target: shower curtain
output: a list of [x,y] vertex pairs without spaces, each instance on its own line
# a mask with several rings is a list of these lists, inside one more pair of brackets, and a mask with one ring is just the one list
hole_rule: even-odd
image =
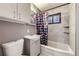
[[40,43],[44,45],[47,45],[48,39],[48,28],[47,15],[47,11],[46,13],[42,13],[36,14],[36,24],[37,34],[42,36],[40,38]]

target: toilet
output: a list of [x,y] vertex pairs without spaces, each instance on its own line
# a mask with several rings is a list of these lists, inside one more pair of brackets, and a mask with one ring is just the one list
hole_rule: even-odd
[[2,44],[3,50],[4,57],[5,56],[22,56],[23,50],[24,39],[19,39],[19,40],[6,43]]

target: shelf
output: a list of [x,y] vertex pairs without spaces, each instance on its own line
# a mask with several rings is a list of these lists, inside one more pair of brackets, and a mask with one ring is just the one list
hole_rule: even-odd
[[33,24],[23,21],[15,19],[5,18],[7,17],[1,17],[0,15],[0,20],[3,21],[15,23],[22,24],[26,24],[30,25],[35,26],[35,24]]
[[26,23],[27,25],[36,26],[35,24],[30,23]]
[[64,28],[69,28],[69,26],[64,26]]
[[69,34],[69,32],[64,32],[65,34]]
[[1,17],[0,15],[0,20],[3,21],[5,21],[15,23],[26,24],[26,22],[15,19],[5,18],[7,17]]

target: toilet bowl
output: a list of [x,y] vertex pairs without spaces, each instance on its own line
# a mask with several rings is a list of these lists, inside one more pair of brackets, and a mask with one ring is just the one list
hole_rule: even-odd
[[3,54],[6,56],[21,56],[23,52],[23,47],[24,39],[20,39],[16,41],[15,41],[2,44],[3,50]]

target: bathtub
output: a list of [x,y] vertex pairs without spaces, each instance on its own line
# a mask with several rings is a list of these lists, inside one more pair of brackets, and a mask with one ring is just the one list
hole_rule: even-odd
[[50,41],[48,41],[48,46],[44,45],[41,45],[41,55],[44,56],[74,56],[74,54],[72,50],[69,45],[61,43]]

